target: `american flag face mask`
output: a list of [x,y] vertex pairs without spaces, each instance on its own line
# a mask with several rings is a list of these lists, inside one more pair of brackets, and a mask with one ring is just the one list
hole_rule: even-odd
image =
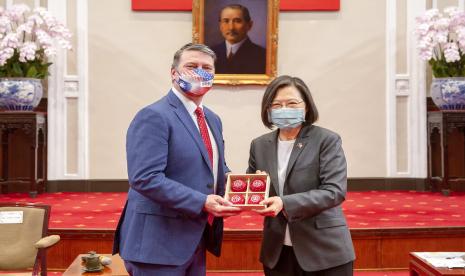
[[178,70],[178,77],[176,81],[183,92],[189,95],[194,96],[202,96],[210,90],[213,84],[214,75],[200,68],[196,68],[192,70],[187,70],[180,73]]

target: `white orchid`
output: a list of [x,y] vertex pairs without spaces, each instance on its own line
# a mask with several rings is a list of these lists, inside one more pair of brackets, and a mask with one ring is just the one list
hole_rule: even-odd
[[48,67],[51,63],[47,60],[57,53],[56,47],[59,46],[65,49],[71,49],[70,39],[71,35],[70,31],[60,22],[45,9],[41,7],[35,9],[31,12],[30,8],[24,4],[13,5],[7,9],[0,7],[0,77],[27,77],[44,78],[48,73]]
[[456,7],[449,7],[444,9],[444,14],[435,9],[427,10],[425,14],[416,18],[417,24],[415,32],[417,37],[418,42],[417,46],[420,58],[429,62],[432,67],[434,76],[437,77],[444,77],[465,76],[465,12],[461,11]]

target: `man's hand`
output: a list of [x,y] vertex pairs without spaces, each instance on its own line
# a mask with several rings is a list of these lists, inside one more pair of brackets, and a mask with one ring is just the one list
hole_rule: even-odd
[[283,203],[281,198],[277,196],[275,196],[264,200],[259,203],[261,204],[265,204],[267,207],[264,209],[254,209],[255,212],[263,216],[267,216],[276,217],[283,208]]
[[220,196],[212,194],[207,196],[207,199],[204,205],[204,211],[208,212],[216,217],[227,217],[237,215],[241,212],[241,209],[237,207],[234,207],[232,203],[226,200]]

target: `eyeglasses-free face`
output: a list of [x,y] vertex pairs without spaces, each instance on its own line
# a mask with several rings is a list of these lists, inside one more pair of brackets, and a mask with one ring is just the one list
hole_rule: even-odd
[[248,32],[252,27],[252,21],[248,22],[245,20],[242,11],[239,9],[230,8],[226,8],[221,12],[220,25],[220,30],[223,36],[229,43],[234,44],[239,42],[246,38]]

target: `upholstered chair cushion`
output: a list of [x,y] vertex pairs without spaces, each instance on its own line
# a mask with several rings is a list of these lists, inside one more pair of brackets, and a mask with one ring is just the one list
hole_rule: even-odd
[[44,209],[19,207],[1,207],[0,212],[9,211],[23,211],[23,223],[0,223],[0,249],[0,270],[8,270],[23,269],[27,267],[32,268],[34,264],[38,250],[34,244],[42,238],[44,214],[45,210]]

